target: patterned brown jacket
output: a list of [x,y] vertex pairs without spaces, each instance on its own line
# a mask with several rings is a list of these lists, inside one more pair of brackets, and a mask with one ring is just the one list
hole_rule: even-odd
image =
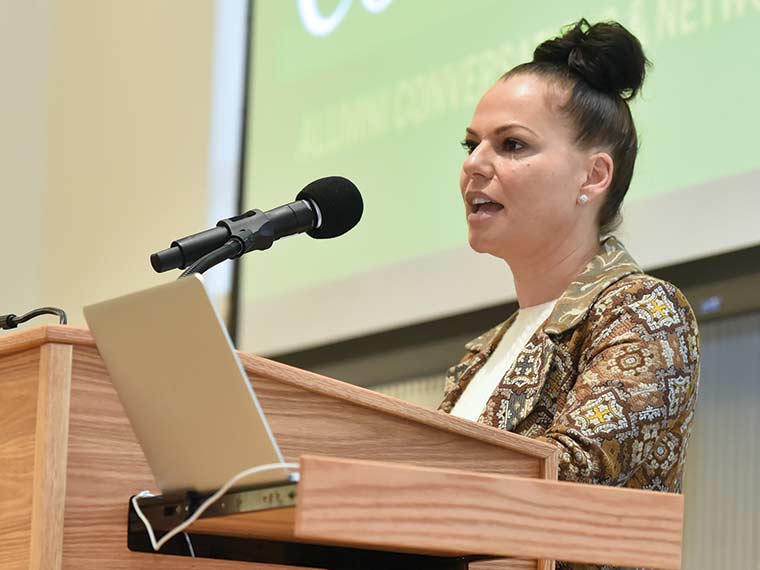
[[[673,285],[644,274],[617,239],[608,237],[601,245],[599,253],[559,299],[547,321],[535,332],[493,393],[477,422],[554,444],[559,450],[559,479],[573,481],[680,493],[686,449],[697,395],[699,354],[700,350],[696,319],[684,295]],[[516,314],[466,345],[467,355],[448,371],[444,397],[439,409],[449,413],[476,372],[484,365],[514,320]],[[590,570],[600,567],[559,562],[557,569]]]

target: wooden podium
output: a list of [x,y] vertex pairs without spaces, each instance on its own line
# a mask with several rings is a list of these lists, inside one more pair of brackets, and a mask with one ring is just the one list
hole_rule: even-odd
[[[678,495],[557,482],[557,450],[551,445],[455,418],[367,390],[250,355],[239,355],[286,461],[303,461],[296,506],[263,514],[239,514],[199,519],[188,532],[234,539],[259,539],[466,560],[491,559],[469,563],[470,568],[512,570],[553,568],[550,558],[655,568],[680,568],[684,500]],[[158,491],[92,338],[87,330],[61,326],[46,326],[0,336],[0,567],[4,569],[145,569],[192,568],[218,570],[237,568],[284,568],[280,565],[156,554],[128,549],[128,498],[143,489]]]

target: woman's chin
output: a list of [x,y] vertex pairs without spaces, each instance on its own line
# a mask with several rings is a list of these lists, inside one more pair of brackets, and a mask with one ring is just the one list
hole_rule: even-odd
[[483,236],[478,235],[474,235],[471,231],[468,239],[471,249],[476,252],[480,253],[496,255],[496,245],[492,240],[484,239]]
[[511,243],[506,239],[506,236],[501,236],[501,239],[486,238],[482,233],[470,231],[468,235],[468,241],[472,250],[479,253],[492,255],[501,259],[507,259]]

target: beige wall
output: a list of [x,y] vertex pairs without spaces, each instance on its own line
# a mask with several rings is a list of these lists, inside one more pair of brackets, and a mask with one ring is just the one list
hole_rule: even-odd
[[31,0],[24,2],[9,0],[0,0],[0,66],[2,81],[0,98],[0,314],[18,312],[40,302],[39,272],[41,233],[40,209],[46,182],[46,149],[47,131],[46,116],[50,22],[49,0]]
[[[0,278],[0,313],[21,312],[45,303],[66,308],[73,324],[82,324],[82,305],[173,278],[156,276],[148,264],[149,253],[167,246],[171,239],[205,228],[208,199],[208,162],[214,10],[213,0],[187,2],[180,0],[0,0],[0,62],[6,71],[0,111],[3,122],[0,136],[2,217],[11,222],[2,226],[3,260],[10,260]],[[8,265],[18,269],[12,277],[7,270]]]

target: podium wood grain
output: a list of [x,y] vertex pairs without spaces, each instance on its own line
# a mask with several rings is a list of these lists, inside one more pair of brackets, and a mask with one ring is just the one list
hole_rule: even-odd
[[479,562],[479,568],[535,568],[535,562],[528,559],[547,555],[576,562],[671,569],[680,568],[684,499],[680,495],[561,482],[383,462],[302,456],[297,507],[207,519],[196,522],[190,531],[229,536],[253,537],[339,545],[441,556],[481,555],[502,556],[524,556],[527,560],[510,559]]
[[70,337],[58,326],[51,336],[55,340],[85,341],[75,345],[44,342],[50,339],[37,328],[8,339],[0,338],[0,567],[4,570],[133,570],[158,569],[229,570],[246,568],[268,570],[288,568],[283,566],[203,559],[190,559],[130,552],[126,545],[127,501],[131,494],[146,488],[158,493],[149,469],[100,358],[90,338],[75,329]]
[[[97,569],[188,568],[220,569],[268,567],[263,565],[207,560],[191,560],[129,552],[126,546],[127,497],[145,488],[158,493],[148,467],[89,332],[71,327],[45,326],[0,336],[0,568],[93,570]],[[250,355],[240,357],[285,457],[291,461],[306,453],[399,462],[431,467],[448,467],[556,480],[556,451],[552,446],[461,420],[367,390]],[[510,560],[486,564],[494,570],[537,568],[535,561]],[[549,561],[537,566],[542,570],[552,567]]]
[[35,425],[37,402],[37,372],[40,354],[36,349],[7,356],[0,361],[0,395],[0,468],[3,472],[0,481],[0,566],[11,570],[30,568],[30,530],[32,522],[32,505],[34,471]]
[[681,566],[681,548],[683,521],[683,495],[544,480],[537,480],[465,471],[434,469],[398,464],[304,456],[301,460],[301,475],[296,513],[295,536],[315,541],[330,540],[362,547],[404,549],[437,554],[474,554],[533,557],[543,556],[575,562],[678,570]]
[[251,355],[241,354],[241,359],[264,412],[286,460],[295,462],[304,453],[352,458],[394,461],[436,467],[469,466],[470,470],[514,475],[523,477],[556,479],[556,468],[552,471],[556,448],[549,444],[524,438],[415,405],[359,387],[342,383]]

